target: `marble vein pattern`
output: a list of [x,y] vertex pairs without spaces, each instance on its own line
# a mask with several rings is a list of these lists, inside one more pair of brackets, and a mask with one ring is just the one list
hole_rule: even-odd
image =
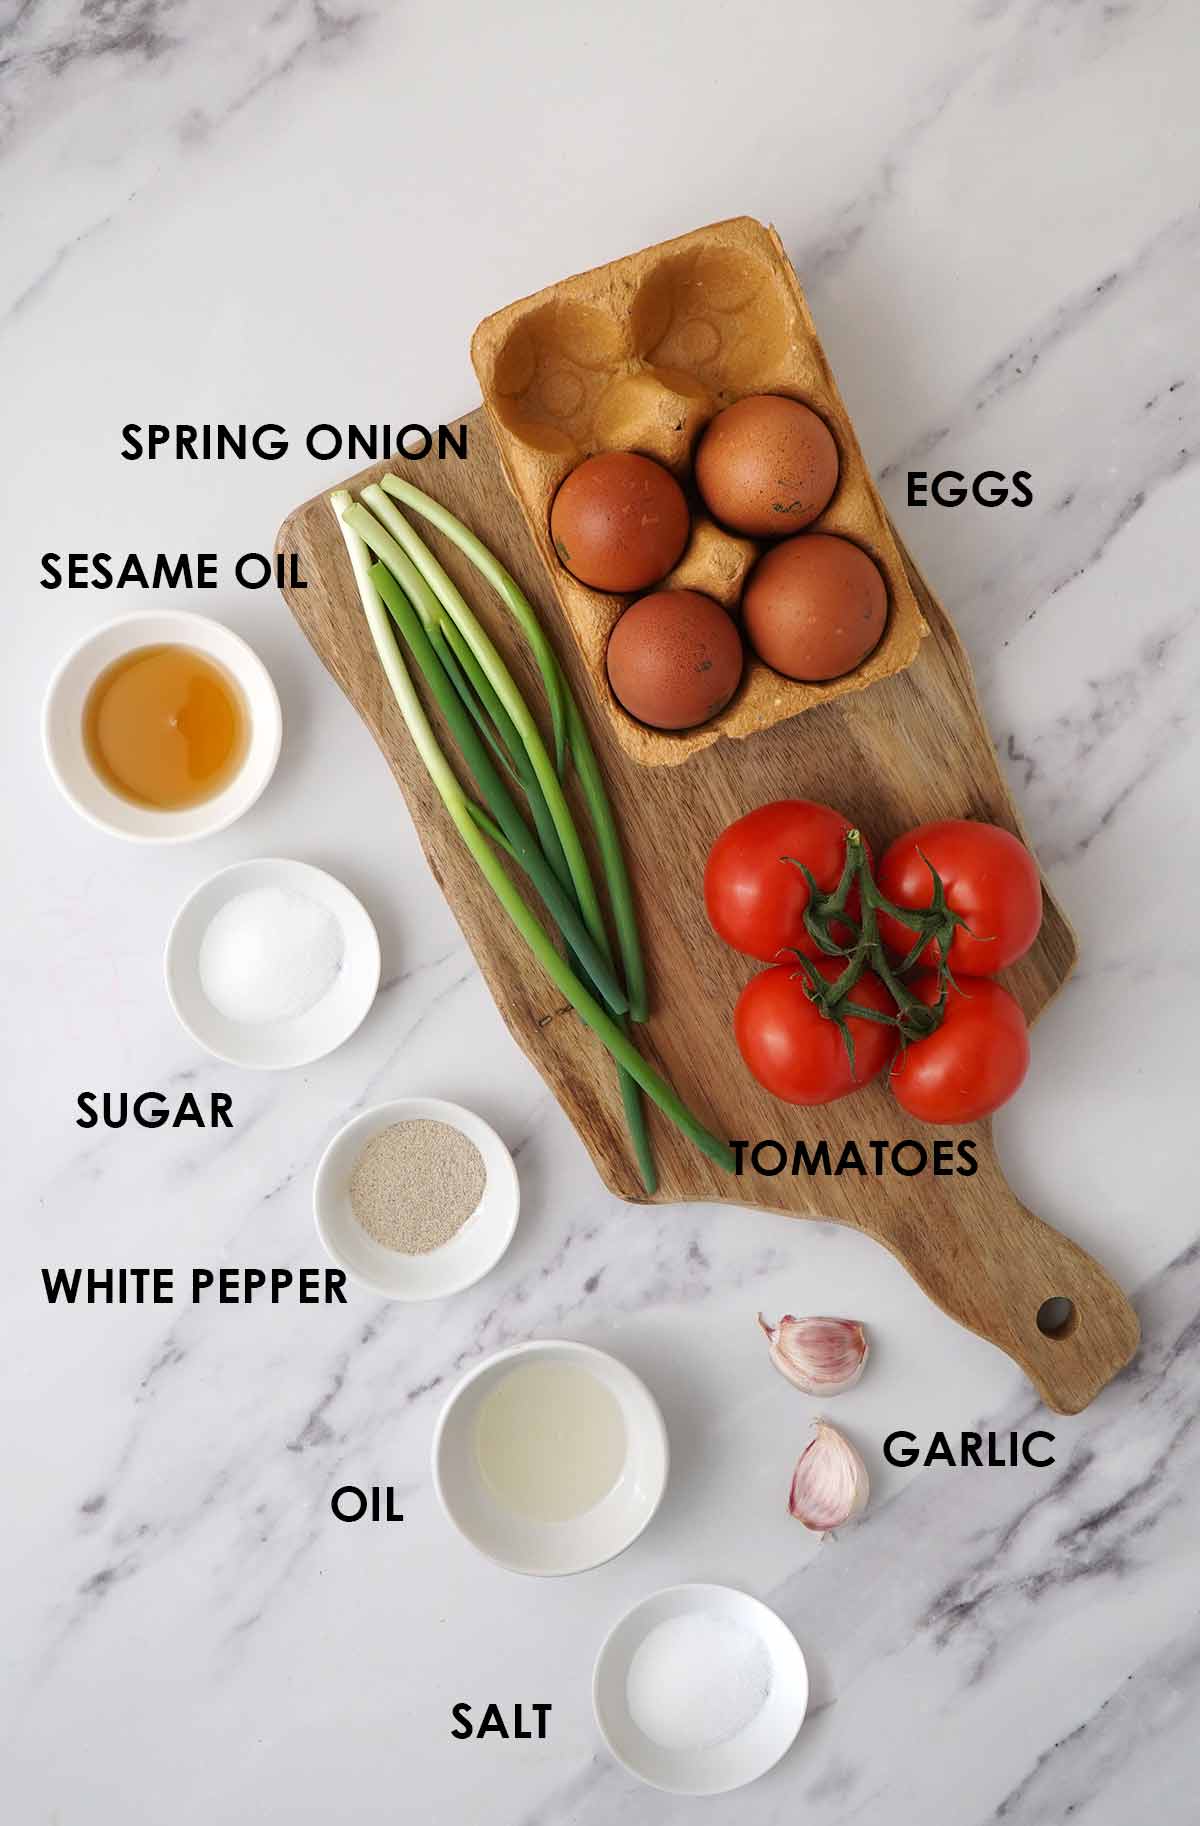
[[[954,1756],[936,1754],[950,1716],[986,1710],[1012,1721],[1012,1731],[993,1738],[965,1817],[984,1821],[1111,1819],[1178,1810],[1194,1759],[1194,1685],[1200,1666],[1200,1560],[1190,1543],[1190,1499],[1200,1467],[1200,1427],[1193,1398],[1200,1348],[1200,1244],[1186,1250],[1140,1292],[1138,1305],[1148,1341],[1120,1387],[1105,1393],[1075,1425],[1049,1476],[1024,1466],[998,1475],[984,1505],[961,1468],[929,1468],[863,1525],[829,1538],[803,1568],[763,1595],[802,1636],[814,1632],[822,1640],[802,1775],[780,1767],[738,1804],[738,1816],[764,1822],[801,1814],[828,1826],[866,1817],[950,1820],[964,1800]],[[523,1824],[569,1818],[589,1826],[637,1804],[638,1786],[599,1758]],[[1071,1653],[1069,1639],[1093,1607],[1119,1611],[1133,1625],[1144,1604],[1168,1613],[1164,1637],[1087,1665]],[[986,1420],[1002,1439],[1045,1422],[1035,1403],[1018,1400]],[[875,1689],[872,1714],[882,1738],[866,1753],[852,1720],[862,1688]],[[656,1820],[686,1820],[691,1803],[679,1801],[654,1812]],[[902,1745],[916,1734],[929,1754],[905,1754]],[[1034,1748],[1019,1725],[1040,1718]]]
[[[780,1609],[810,1657],[813,1709],[794,1752],[764,1781],[708,1813],[749,1826],[1193,1825],[1200,1664],[1196,1405],[1200,1243],[1191,1155],[1198,964],[1186,930],[1200,881],[1195,815],[1200,589],[1195,579],[1200,38],[1190,0],[923,0],[922,8],[769,0],[728,7],[352,0],[0,0],[0,582],[7,611],[0,739],[4,744],[7,1239],[0,1317],[5,1466],[0,1791],[13,1826],[235,1826],[272,1822],[675,1826],[700,1810],[630,1783],[597,1746],[589,1699],[590,1660],[617,1615],[654,1588],[694,1577],[743,1585]],[[52,664],[87,629],[145,602],[38,587],[45,550],[264,550],[290,507],[342,478],[299,447],[309,423],[451,418],[474,399],[466,342],[481,315],[561,275],[724,215],[772,219],[795,260],[837,377],[898,528],[965,638],[997,748],[1056,894],[1080,932],[1081,968],[1038,1026],[1028,1086],[996,1123],[1001,1159],[1019,1197],[1094,1252],[1136,1296],[1145,1336],[1136,1365],[1075,1420],[1047,1419],[1008,1360],[934,1311],[888,1256],[849,1232],[720,1207],[622,1207],[604,1191],[553,1099],[505,1032],[376,752],[272,594],[222,590],[192,604],[235,625],[266,658],[285,703],[285,757],[268,795],[236,829],[193,850],[136,852],[82,826],[55,794],[36,753],[35,711]],[[567,1583],[515,1579],[475,1557],[440,1517],[427,1463],[434,1419],[455,1378],[496,1347],[562,1333],[615,1350],[655,1388],[672,1435],[672,1481],[655,1526],[613,1565]],[[524,1207],[514,1247],[491,1278],[445,1306],[190,1303],[192,1267],[318,1265],[309,1186],[324,1145],[356,1110],[411,1092],[475,1106],[515,1151]],[[229,1071],[190,1046],[162,995],[161,946],[174,911],[207,873],[251,855],[299,855],[344,877],[380,925],[385,981],[373,1015],[338,1054],[285,1078]],[[787,1483],[815,1409],[769,1369],[757,1310],[847,1312],[871,1327],[872,1364],[833,1414],[867,1456],[874,1500],[861,1523],[820,1544],[786,1515]],[[277,464],[127,464],[118,453],[123,423],[283,422],[294,444]],[[892,1468],[880,1450],[890,1431],[1052,1428],[1054,1469]],[[233,1093],[233,1130],[79,1130],[75,1096],[85,1088]],[[169,1265],[180,1293],[172,1306],[48,1306],[42,1267]],[[911,506],[909,470],[1030,471],[1029,509]],[[544,1746],[453,1743],[452,1703],[552,1701]],[[335,1523],[329,1497],[344,1483],[392,1485],[405,1523],[375,1528]]]

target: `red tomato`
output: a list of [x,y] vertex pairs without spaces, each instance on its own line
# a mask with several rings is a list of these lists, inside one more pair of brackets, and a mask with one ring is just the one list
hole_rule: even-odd
[[[825,805],[805,800],[785,800],[764,805],[728,826],[713,844],[704,871],[705,906],[714,931],[734,949],[768,963],[776,960],[788,945],[814,959],[821,955],[804,927],[803,918],[810,891],[802,873],[786,856],[804,863],[823,892],[836,888],[845,862],[845,838],[853,826],[842,814]],[[847,909],[857,918],[859,898],[855,889]]]
[[[734,1010],[734,1034],[750,1073],[769,1091],[791,1104],[816,1105],[831,1102],[868,1083],[879,1074],[893,1054],[897,1040],[896,1028],[851,1015],[846,1022],[854,1043],[856,1068],[852,1071],[843,1035],[834,1021],[823,1015],[805,992],[805,975],[801,964],[781,964],[757,974],[745,985]],[[878,976],[866,970],[849,999],[885,1014],[895,1014],[895,1004]],[[821,957],[815,967],[829,981],[836,979],[843,966],[835,959]]]
[[[875,875],[880,892],[899,907],[926,908],[932,903],[933,885],[928,862],[942,878],[947,904],[966,921],[971,930],[956,928],[950,948],[950,969],[969,975],[992,975],[1020,958],[1035,940],[1042,918],[1042,894],[1037,866],[1029,851],[1011,833],[998,826],[974,821],[949,819],[925,824],[903,835],[885,851]],[[890,952],[900,959],[910,951],[917,934],[894,918],[880,913],[879,931]],[[929,968],[938,963],[937,946],[931,939],[919,961]]]
[[[943,1022],[935,1032],[911,1043],[894,1061],[889,1086],[904,1109],[922,1121],[935,1124],[963,1124],[989,1115],[1012,1097],[1026,1076],[1030,1051],[1026,1020],[1017,1002],[1004,988],[986,977],[960,977],[949,989]],[[905,986],[927,1005],[935,1004],[938,993],[938,972],[922,971],[905,980]]]

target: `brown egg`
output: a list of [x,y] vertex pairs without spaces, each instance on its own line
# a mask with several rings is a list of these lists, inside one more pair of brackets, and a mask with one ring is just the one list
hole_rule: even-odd
[[880,642],[887,618],[887,588],[879,568],[857,545],[835,536],[815,532],[794,538],[767,551],[753,570],[743,596],[742,611],[745,634],[754,651],[774,670],[799,681],[816,682],[837,678],[853,670]]
[[565,567],[580,581],[601,591],[624,592],[643,589],[660,580],[680,558],[689,534],[689,514],[683,491],[672,475],[654,460],[633,453],[609,452],[587,457],[562,483],[551,506],[550,527],[555,550]]
[[711,598],[694,590],[667,590],[645,596],[625,610],[610,634],[607,653],[608,675],[613,692],[625,709],[638,720],[659,729],[682,730],[706,722],[726,705],[739,684],[743,662],[742,642],[730,616]]
[[805,404],[775,394],[745,397],[716,415],[703,435],[695,461],[695,482],[707,506],[717,519],[736,531],[761,538],[792,535],[811,523],[827,506],[838,484],[839,460],[836,444],[824,421]]

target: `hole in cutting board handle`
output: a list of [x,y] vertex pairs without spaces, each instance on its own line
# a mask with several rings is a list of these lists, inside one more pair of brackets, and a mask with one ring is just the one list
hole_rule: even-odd
[[1047,1298],[1038,1308],[1037,1317],[1038,1329],[1046,1336],[1055,1341],[1061,1341],[1071,1336],[1078,1324],[1078,1312],[1072,1301],[1065,1296],[1058,1295]]

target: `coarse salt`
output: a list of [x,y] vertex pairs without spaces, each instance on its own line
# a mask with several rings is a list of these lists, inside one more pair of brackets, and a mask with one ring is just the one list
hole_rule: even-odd
[[740,1734],[761,1711],[770,1691],[771,1667],[761,1638],[734,1619],[699,1609],[667,1618],[650,1631],[632,1656],[626,1683],[626,1698],[631,1718],[644,1735],[666,1750],[710,1749]]

